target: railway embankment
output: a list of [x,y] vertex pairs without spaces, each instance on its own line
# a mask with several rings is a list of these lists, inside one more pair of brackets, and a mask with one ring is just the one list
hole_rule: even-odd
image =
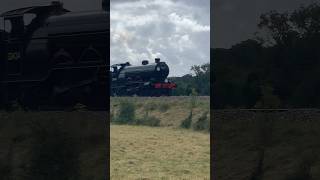
[[106,163],[107,155],[107,123],[106,119],[107,114],[104,112],[91,112],[87,111],[79,112],[30,112],[17,111],[13,112],[0,112],[0,175],[1,179],[13,179],[17,180],[28,179],[67,179],[72,178],[81,180],[84,179],[102,179],[106,176],[107,161]]
[[187,128],[194,129],[199,123],[199,121],[204,122],[202,130],[209,130],[210,112],[210,97],[206,96],[196,96],[192,97],[186,96],[173,96],[169,97],[111,97],[110,104],[111,123],[117,123],[117,121],[121,121],[122,114],[127,113],[129,108],[133,111],[131,115],[126,115],[127,120],[134,124],[148,124],[147,120],[151,120],[155,122],[154,126],[168,127],[177,128],[181,127],[184,121],[189,121]]
[[217,179],[277,179],[281,180],[306,179],[320,179],[320,163],[319,159],[320,151],[320,109],[288,109],[286,110],[224,110],[213,110],[213,115],[214,157],[215,175]]

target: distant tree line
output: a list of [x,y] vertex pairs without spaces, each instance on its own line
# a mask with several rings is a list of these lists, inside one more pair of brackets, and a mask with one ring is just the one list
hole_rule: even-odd
[[212,59],[211,63],[215,68],[213,72],[213,106],[216,108],[276,108],[280,107],[285,108],[297,108],[320,107],[320,7],[317,2],[307,6],[303,6],[291,12],[286,12],[280,13],[276,11],[271,11],[260,16],[260,21],[258,25],[259,31],[255,34],[255,38],[249,39],[235,45],[228,49],[211,49],[211,53]]
[[192,74],[188,74],[181,77],[174,77],[170,78],[171,80],[177,84],[177,88],[173,93],[173,95],[180,96],[188,96],[192,94],[194,91],[197,95],[204,96],[209,96],[210,94],[210,63],[206,63],[202,65],[195,65],[191,67]]

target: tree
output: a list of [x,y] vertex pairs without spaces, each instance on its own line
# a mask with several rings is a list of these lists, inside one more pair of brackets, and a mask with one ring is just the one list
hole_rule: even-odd
[[173,93],[173,95],[180,96],[188,96],[192,94],[192,92],[193,88],[197,93],[198,95],[203,96],[209,96],[210,94],[210,63],[206,63],[202,65],[195,65],[191,67],[192,74],[187,74],[181,77],[177,77],[171,78],[169,79],[171,80],[177,84],[177,88]]
[[[320,107],[320,82],[318,77],[320,64],[320,46],[318,46],[320,39],[320,7],[319,3],[314,3],[307,6],[303,6],[291,12],[282,12],[272,11],[262,14],[258,25],[259,29],[256,39],[250,39],[236,44],[229,49],[213,49],[214,67],[215,65],[214,76],[214,107],[219,108],[234,107],[232,108],[245,107],[253,107],[256,103],[257,107],[269,108],[280,107],[278,106],[299,108],[306,107]],[[195,67],[195,74],[201,74],[200,67]]]
[[315,34],[319,33],[320,29],[320,8],[319,4],[315,3],[305,7],[303,6],[299,8],[300,9],[294,11],[290,17],[290,21],[292,22],[294,27],[296,28],[298,33],[303,37],[315,35]]
[[262,95],[260,99],[255,106],[257,108],[279,108],[281,103],[278,97],[273,93],[274,89],[269,85],[265,85],[261,88],[262,90]]
[[272,39],[273,40],[266,39],[266,43],[267,42],[271,44],[273,43],[280,44],[285,44],[287,40],[291,29],[289,21],[289,16],[287,12],[283,13],[279,13],[276,11],[271,11],[269,12],[261,15],[260,18],[260,22],[257,26],[261,29],[266,29],[267,32],[271,35]]
[[287,45],[293,42],[297,39],[305,37],[312,36],[319,33],[320,29],[320,7],[318,3],[314,3],[308,6],[302,6],[298,9],[290,13],[286,12],[282,13],[275,11],[271,11],[260,16],[260,21],[258,27],[262,30],[266,30],[269,35],[270,35],[272,39],[264,38],[264,41],[271,45]]
[[210,95],[210,63],[206,63],[202,65],[195,65],[191,67],[191,69],[195,75],[194,79],[195,89],[199,94],[204,95]]

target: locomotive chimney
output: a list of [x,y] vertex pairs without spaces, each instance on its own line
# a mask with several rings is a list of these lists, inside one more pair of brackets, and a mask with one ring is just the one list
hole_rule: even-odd
[[155,63],[159,63],[160,62],[160,58],[155,58]]
[[63,3],[59,1],[52,1],[51,4],[53,6],[59,7],[63,7]]
[[143,60],[142,63],[142,65],[148,65],[149,64],[148,60]]

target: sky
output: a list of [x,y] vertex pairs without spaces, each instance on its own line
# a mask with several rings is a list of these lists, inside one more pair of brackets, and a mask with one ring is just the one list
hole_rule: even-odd
[[[135,65],[140,65],[142,60],[150,60],[152,63],[157,56],[168,64],[171,70],[169,76],[181,76],[190,72],[191,66],[206,63],[210,61],[210,4],[209,0],[115,0],[111,0],[111,64],[118,63],[129,62]],[[81,11],[101,9],[101,0],[63,0],[64,7],[72,11]],[[0,5],[0,12],[4,12],[10,10],[23,7],[49,4],[52,0],[1,0]]]
[[116,0],[111,0],[110,8],[111,44],[111,64],[129,62],[134,65],[141,65],[141,60],[148,60],[152,63],[158,57],[169,65],[170,71],[169,76],[181,76],[190,73],[191,66],[204,64],[210,62],[210,1],[208,0]]
[[[211,7],[211,19],[210,12],[209,0],[111,0],[111,63],[115,63],[129,61],[134,64],[140,64],[142,59],[147,59],[151,61],[157,56],[169,64],[172,70],[170,75],[182,75],[190,72],[190,65],[199,64],[209,61],[208,57],[209,51],[209,40],[211,37],[211,47],[218,48],[229,48],[235,44],[252,37],[257,30],[260,15],[271,10],[284,11],[291,11],[297,8],[302,4],[309,4],[312,2],[319,2],[319,0],[212,0]],[[48,5],[52,0],[0,0],[0,12],[4,12],[10,10],[27,6],[40,5]],[[66,8],[75,11],[80,11],[101,9],[101,0],[63,0]],[[208,27],[211,20],[211,28]],[[211,36],[208,34],[211,30]]]

